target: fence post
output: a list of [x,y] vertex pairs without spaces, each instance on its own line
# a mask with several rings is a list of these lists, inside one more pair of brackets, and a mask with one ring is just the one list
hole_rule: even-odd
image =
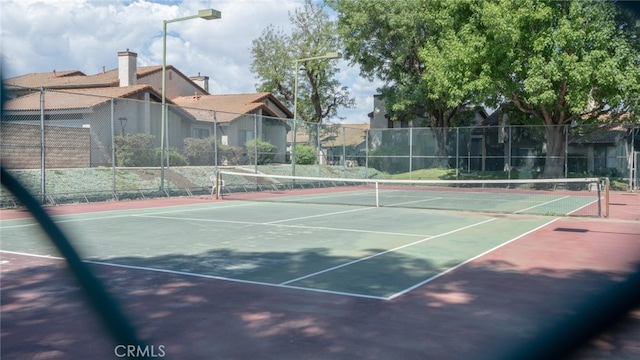
[[605,180],[605,213],[604,217],[607,218],[609,218],[610,212],[609,214],[610,194],[610,179],[607,177]]
[[167,185],[165,190],[165,194],[170,198],[171,184],[171,177],[170,154],[170,135],[169,135],[171,131],[169,119],[169,108],[170,110],[169,104],[165,104],[166,108],[165,117],[166,125],[165,140],[164,138],[165,145],[164,152],[166,164],[166,171]]
[[[164,145],[165,137],[165,129],[166,125],[165,121],[166,113],[166,104],[162,104],[161,126],[160,145],[160,164],[161,170],[160,187],[160,191],[164,193],[164,180],[165,176],[164,159],[165,143]],[[164,71],[163,74],[164,77]]]
[[214,141],[213,139],[214,153],[214,165],[215,171],[217,174],[218,170],[218,153],[217,132],[217,115],[215,109],[213,112],[213,120],[214,128],[213,133]]
[[629,160],[627,161],[629,169],[629,176],[628,189],[633,192],[638,185],[635,181],[638,169],[637,170],[636,153],[634,148],[635,140],[635,136],[636,128],[633,124],[631,127],[631,135],[630,150],[628,153]]
[[254,114],[254,167],[255,171],[254,171],[257,175],[258,171],[258,133],[257,118],[257,114]]
[[319,121],[317,124],[316,122],[316,136],[317,150],[316,148],[317,155],[318,175],[318,177],[321,177],[321,171],[322,153],[321,148],[320,133],[321,125]]
[[115,121],[114,117],[115,111],[114,106],[115,108],[115,100],[112,98],[110,102],[110,115],[111,137],[111,145],[112,167],[112,197],[117,200],[116,177],[116,169],[115,146]]
[[508,179],[511,179],[512,161],[512,126],[508,126],[507,128],[508,132],[508,136],[507,134],[509,140],[508,145],[508,159],[507,157],[508,165],[508,169],[507,167],[508,173]]
[[41,142],[41,203],[44,204],[46,200],[46,154],[45,145],[46,147],[45,138],[45,122],[44,124],[45,116],[45,92],[43,86],[40,89],[40,110]]
[[342,131],[342,141],[343,155],[342,154],[343,161],[342,163],[343,167],[343,177],[346,177],[346,134],[345,127],[343,126],[341,127]]
[[412,175],[413,167],[412,168],[413,162],[413,127],[410,127],[409,130],[409,177],[410,181],[412,179]]
[[290,148],[291,166],[291,176],[295,176],[296,172],[295,171],[295,155],[296,140],[297,142],[296,135],[297,130],[296,127],[297,123],[296,119],[296,115],[294,112],[294,116],[292,128],[292,140]]
[[565,131],[565,142],[564,161],[564,172],[565,178],[568,178],[568,153],[569,133],[569,127],[568,125],[564,125]]
[[458,179],[458,173],[459,173],[458,169],[460,166],[460,128],[458,127],[456,127],[456,179]]
[[368,177],[369,157],[369,137],[370,129],[366,129],[365,132],[365,178],[370,178]]

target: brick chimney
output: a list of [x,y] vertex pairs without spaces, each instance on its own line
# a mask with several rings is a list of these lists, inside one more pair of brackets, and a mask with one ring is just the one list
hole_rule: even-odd
[[201,76],[199,72],[197,76],[190,77],[190,81],[191,80],[206,91],[208,94],[209,92],[209,77],[207,76]]
[[133,52],[130,52],[128,48],[127,50],[122,52],[118,52],[118,72],[120,84],[121,87],[125,86],[136,85],[137,83],[137,54]]

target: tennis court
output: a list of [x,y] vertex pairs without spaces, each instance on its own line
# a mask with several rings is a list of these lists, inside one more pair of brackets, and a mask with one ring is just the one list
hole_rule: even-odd
[[[533,193],[530,188],[508,198],[504,189],[436,189],[398,188],[398,184],[339,184],[333,188],[296,179],[299,187],[253,181],[239,186],[227,178],[220,200],[212,197],[103,204],[99,212],[96,204],[51,208],[56,223],[69,235],[80,254],[110,286],[153,346],[161,346],[168,358],[264,358],[279,359],[424,358],[447,359],[471,358],[493,359],[528,350],[517,344],[549,329],[549,324],[576,309],[579,301],[633,273],[639,260],[638,216],[611,223],[592,214],[602,195],[584,190],[544,188]],[[22,358],[43,352],[24,344],[27,338],[65,358],[90,355],[94,358],[114,358],[113,345],[77,329],[98,329],[79,306],[69,285],[59,285],[63,261],[32,218],[15,211],[4,213],[1,221],[3,274],[3,327],[10,330],[3,335],[3,358]],[[550,216],[561,211],[581,215],[573,218]],[[639,208],[636,195],[624,210]],[[69,340],[52,340],[52,332]],[[598,240],[606,233],[608,242]],[[617,199],[610,205],[623,206]],[[68,322],[89,324],[68,326]]]
[[[126,266],[259,284],[382,299],[392,299],[476,257],[551,221],[549,217],[496,217],[399,208],[306,204],[224,201],[174,208],[71,215],[59,217],[55,220],[75,239],[78,250],[86,260],[118,266]],[[31,219],[2,222],[2,250],[42,256],[57,256],[55,250]]]

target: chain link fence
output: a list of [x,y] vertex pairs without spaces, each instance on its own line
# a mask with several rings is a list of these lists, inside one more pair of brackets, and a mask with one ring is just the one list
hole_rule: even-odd
[[[640,141],[640,124],[629,124],[606,127],[601,125],[564,126],[558,129],[563,147],[556,158],[548,156],[545,128],[541,126],[480,126],[453,128],[414,128],[370,129],[368,124],[317,124],[252,114],[240,114],[167,104],[165,122],[162,121],[162,104],[150,101],[142,94],[121,98],[90,95],[81,90],[61,91],[38,89],[22,89],[19,96],[8,101],[3,112],[0,135],[1,163],[18,177],[44,203],[53,204],[83,201],[97,201],[166,196],[210,194],[212,183],[210,178],[218,168],[232,167],[238,170],[285,175],[362,178],[400,176],[417,179],[425,176],[424,170],[439,169],[449,178],[469,178],[485,176],[508,179],[541,177],[547,161],[559,164],[562,177],[586,177],[596,176],[617,178],[628,189],[637,190]],[[19,206],[5,190],[0,191],[0,206]]]

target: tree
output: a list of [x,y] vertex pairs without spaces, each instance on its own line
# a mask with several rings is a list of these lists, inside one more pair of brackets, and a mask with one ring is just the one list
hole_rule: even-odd
[[[327,0],[338,13],[338,29],[345,42],[345,54],[352,62],[360,65],[361,73],[370,78],[379,78],[386,83],[381,92],[393,117],[412,119],[426,114],[432,129],[444,129],[455,124],[456,114],[470,103],[496,105],[505,101],[512,103],[530,122],[545,125],[547,157],[544,170],[546,177],[559,177],[563,175],[565,153],[565,125],[575,122],[593,121],[606,114],[610,121],[615,121],[624,113],[638,107],[640,74],[638,51],[633,47],[633,32],[616,22],[613,3],[598,1],[497,0],[402,0]],[[439,152],[446,150],[446,132],[437,135]]]
[[484,61],[491,74],[496,93],[513,104],[522,112],[529,115],[532,121],[545,125],[546,157],[544,172],[545,177],[560,177],[564,176],[565,134],[567,124],[600,121],[606,113],[608,121],[616,121],[636,103],[640,92],[640,70],[638,66],[639,56],[615,21],[616,10],[611,3],[598,1],[497,0],[483,3],[478,27],[485,35],[487,49],[491,49]]
[[[311,0],[306,0],[304,7],[289,15],[293,33],[287,34],[271,26],[265,29],[260,37],[254,40],[252,50],[253,60],[251,69],[260,81],[257,87],[258,91],[272,92],[278,99],[292,108],[294,103],[294,93],[295,71],[299,71],[298,76],[297,111],[296,118],[309,122],[321,123],[326,118],[336,117],[338,108],[352,108],[355,104],[355,100],[351,98],[346,87],[340,87],[336,76],[340,70],[329,59],[310,60],[301,62],[297,60],[323,55],[341,48],[335,29],[335,25],[329,18],[322,7],[313,5]],[[293,69],[297,63],[301,68]]]
[[475,29],[468,19],[474,16],[477,1],[391,0],[331,0],[327,2],[338,12],[338,30],[345,44],[345,56],[353,62],[360,65],[361,75],[372,80],[376,78],[386,82],[381,91],[388,112],[394,120],[426,118],[436,137],[440,165],[446,165],[447,136],[450,127],[455,126],[460,112],[481,98],[490,81],[485,75],[480,59],[484,48],[484,38],[475,33]]

